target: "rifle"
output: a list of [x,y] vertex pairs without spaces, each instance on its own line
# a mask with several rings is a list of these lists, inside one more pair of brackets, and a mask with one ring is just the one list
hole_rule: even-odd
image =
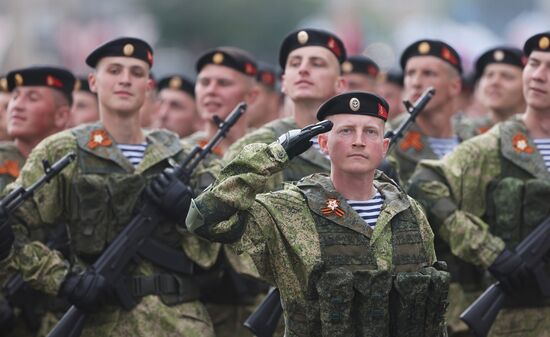
[[[43,160],[44,175],[27,189],[21,186],[11,192],[0,201],[0,208],[4,209],[8,215],[17,209],[26,200],[33,196],[35,191],[40,188],[58,174],[77,157],[72,151],[51,166],[47,160]],[[4,294],[6,299],[5,304],[6,310],[10,310],[12,305],[16,305],[22,309],[22,316],[31,331],[37,331],[39,327],[39,319],[33,310],[31,290],[25,283],[21,275],[18,273],[10,278],[3,289]],[[54,245],[59,240],[50,237],[48,244]]]
[[[165,258],[166,249],[156,241],[149,239],[159,223],[165,218],[164,212],[144,193],[145,201],[128,224],[116,237],[98,259],[89,268],[104,277],[106,281],[113,286],[123,308],[130,310],[138,304],[137,300],[132,296],[131,291],[123,282],[124,271],[130,262],[138,255],[144,257],[157,264],[175,271],[188,274],[193,273],[193,263],[187,259],[182,252],[167,252],[171,254],[181,254],[182,258],[181,263],[175,265],[167,262]],[[246,108],[246,103],[240,103],[223,122],[218,118],[218,131],[204,148],[196,145],[185,159],[174,167],[174,172],[179,179],[188,184],[193,171],[198,165],[211,151],[243,114]],[[72,305],[48,335],[48,337],[78,337],[81,333],[88,313]],[[151,253],[159,250],[159,254]]]
[[389,147],[387,152],[388,154],[404,135],[405,131],[409,128],[411,124],[415,122],[416,118],[429,102],[435,94],[435,89],[432,87],[428,87],[423,93],[415,102],[416,103],[412,104],[407,100],[403,101],[407,112],[409,113],[409,117],[404,121],[400,125],[395,131],[388,131],[384,136],[384,138],[390,138],[390,142]]
[[[545,297],[550,297],[550,277],[544,270],[545,264],[543,260],[550,250],[550,216],[540,224],[526,237],[516,247],[516,253],[520,255],[534,275],[542,296]],[[499,282],[496,282],[484,291],[459,317],[467,324],[477,337],[485,337],[489,331],[501,308],[514,301],[503,291]]]

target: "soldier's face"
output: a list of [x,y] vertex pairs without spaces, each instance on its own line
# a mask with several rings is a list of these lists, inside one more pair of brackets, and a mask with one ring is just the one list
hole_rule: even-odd
[[223,119],[242,101],[248,102],[251,96],[252,87],[254,86],[254,80],[247,76],[231,68],[224,66],[212,64],[205,65],[198,75],[195,87],[196,100],[197,108],[202,118],[210,122],[215,114]]
[[7,109],[11,96],[11,94],[6,92],[0,92],[0,136],[4,136],[7,131]]
[[355,175],[361,175],[373,172],[379,165],[386,153],[389,145],[389,140],[383,138],[384,132],[384,122],[379,118],[370,116],[347,114],[339,114],[328,117],[334,124],[332,130],[327,133],[319,135],[319,144],[323,152],[327,153],[330,157],[331,161],[331,170],[341,173]]
[[[518,67],[506,64],[497,63],[493,63],[486,66],[479,83],[479,97],[482,104],[487,108],[494,110],[520,110],[524,103],[522,87],[522,70]],[[519,113],[520,111],[515,111]]]
[[346,82],[340,74],[340,66],[337,59],[334,54],[324,47],[316,46],[308,46],[293,50],[288,56],[282,81],[282,91],[295,102],[308,101],[324,101],[347,89]]
[[347,83],[348,90],[353,91],[351,90],[360,91],[365,91],[374,92],[376,86],[375,79],[372,77],[367,75],[355,73],[344,74],[344,77]]
[[74,91],[73,94],[73,104],[71,108],[70,116],[71,116],[70,122],[70,126],[76,126],[85,123],[95,122],[95,121],[99,120],[99,110],[98,106],[97,97],[89,92],[83,91]]
[[7,127],[8,133],[11,137],[29,141],[36,139],[41,139],[55,132],[60,131],[55,124],[55,118],[57,107],[54,94],[53,89],[45,87],[32,87],[17,87],[13,90],[11,98],[8,104],[8,118]]
[[434,56],[416,56],[409,59],[406,64],[404,76],[404,97],[414,103],[429,86],[434,87],[436,93],[426,107],[424,112],[420,114],[419,118],[426,116],[431,111],[437,112],[444,105],[449,104],[453,104],[453,100],[460,94],[461,84],[460,77],[456,74],[446,62]]
[[158,127],[167,129],[177,133],[182,138],[187,136],[194,132],[195,119],[198,118],[194,99],[188,94],[179,90],[176,90],[167,88],[160,91],[159,96],[159,105],[157,113],[158,123],[159,123]]
[[533,51],[529,56],[527,64],[524,69],[523,74],[523,92],[527,104],[531,109],[542,110],[550,110],[550,52]]
[[402,102],[403,98],[403,88],[395,83],[389,82],[385,82],[377,85],[376,93],[387,101],[389,106],[389,114],[388,119],[390,120],[395,118],[405,111],[405,108]]
[[124,57],[103,57],[97,65],[96,72],[89,75],[90,87],[92,91],[97,93],[101,111],[114,112],[125,114],[138,114],[141,107],[144,103],[146,93],[148,89],[152,89],[153,84],[149,77],[149,65],[145,62],[136,58]]

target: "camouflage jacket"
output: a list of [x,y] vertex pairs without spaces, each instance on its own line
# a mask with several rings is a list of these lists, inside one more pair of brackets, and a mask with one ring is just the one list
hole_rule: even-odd
[[[306,285],[310,282],[309,275],[323,263],[318,232],[315,223],[315,217],[322,211],[312,209],[299,185],[285,184],[285,190],[263,194],[256,194],[264,189],[270,175],[282,169],[288,160],[286,153],[278,143],[270,144],[255,144],[247,146],[238,157],[223,169],[216,184],[194,200],[186,222],[189,230],[215,241],[233,243],[237,252],[246,252],[251,255],[261,275],[271,283],[279,287],[283,303],[306,303]],[[340,226],[356,230],[356,235],[369,237],[371,243],[366,250],[371,250],[374,256],[375,269],[393,271],[392,257],[393,245],[390,221],[404,210],[411,210],[418,222],[422,238],[420,242],[428,256],[429,264],[434,262],[433,234],[418,204],[407,196],[387,179],[378,174],[374,185],[384,197],[385,201],[374,231],[370,231],[359,216],[334,189],[327,175],[317,174],[302,180],[316,179],[326,185],[331,195],[337,195],[345,217],[325,216]]]
[[19,173],[25,162],[25,159],[13,142],[4,141],[6,142],[0,142],[0,192],[2,192],[7,185],[15,180],[19,175]]
[[[148,182],[170,164],[171,160],[181,161],[188,151],[179,141],[176,135],[165,131],[145,131],[148,145],[141,163],[135,168],[117,147],[115,142],[99,122],[64,131],[47,138],[33,150],[15,183],[8,188],[14,188],[18,185],[28,186],[43,174],[41,160],[46,159],[53,163],[70,151],[77,153],[77,160],[71,164],[16,211],[13,226],[17,234],[16,244],[10,256],[0,263],[0,279],[15,271],[19,271],[30,286],[49,294],[56,294],[69,270],[84,266],[97,258],[110,242],[127,224],[132,217],[133,211],[142,201],[140,197],[142,191]],[[163,296],[150,295],[142,298],[138,306],[130,311],[124,311],[115,306],[107,306],[101,311],[90,316],[82,336],[115,336],[126,334],[146,336],[155,335],[174,335],[199,336],[212,334],[211,322],[205,309],[199,301],[193,301],[167,306]],[[208,267],[215,262],[216,252],[210,243],[186,232],[179,233],[174,223],[166,222],[159,225],[153,236],[165,245],[184,251],[191,260],[201,266]],[[46,234],[59,223],[66,223],[71,242],[71,259],[65,260],[58,252],[50,250],[43,244]],[[132,267],[131,275],[140,276],[167,274],[166,270],[145,260],[141,260]]]

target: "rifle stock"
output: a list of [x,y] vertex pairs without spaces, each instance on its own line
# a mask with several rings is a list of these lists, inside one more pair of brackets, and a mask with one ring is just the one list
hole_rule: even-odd
[[[528,268],[533,271],[542,296],[546,297],[550,296],[550,278],[543,269],[544,262],[543,260],[550,250],[550,216],[540,224],[526,237],[520,242],[516,248],[516,252],[523,258]],[[506,305],[513,301],[502,289],[499,283],[497,282],[487,289],[460,315],[460,319],[467,324],[477,337],[485,337],[489,331],[500,310]]]
[[[109,284],[113,285],[123,308],[129,310],[136,306],[137,302],[123,282],[123,272],[129,262],[135,258],[143,247],[147,247],[146,243],[159,222],[163,221],[164,215],[160,208],[145,196],[147,201],[138,210],[130,222],[116,237],[98,259],[89,268],[102,275]],[[196,145],[187,157],[178,165],[174,169],[175,173],[183,182],[188,183],[192,172],[197,166],[211,151],[237,121],[246,109],[246,103],[240,103],[227,118],[225,121],[219,123],[217,132],[204,148]],[[50,332],[47,337],[78,337],[81,333],[88,313],[77,308],[73,305]]]

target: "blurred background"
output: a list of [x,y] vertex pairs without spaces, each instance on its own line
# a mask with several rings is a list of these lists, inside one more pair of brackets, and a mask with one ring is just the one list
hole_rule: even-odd
[[504,43],[521,47],[526,38],[533,34],[550,29],[550,0],[460,0],[279,0],[275,1],[253,0],[90,0],[0,0],[0,74],[14,68],[38,64],[63,65],[78,74],[86,74],[89,70],[83,60],[93,48],[106,40],[120,36],[137,36],[151,43],[155,50],[154,75],[160,76],[179,71],[194,77],[194,62],[201,53],[216,46],[233,45],[251,51],[259,60],[276,64],[279,45],[286,34],[301,27],[315,27],[333,31],[343,39],[349,54],[363,53],[372,58],[384,69],[397,65],[400,53],[407,45],[421,38],[437,38],[447,41],[460,52],[466,69],[470,69],[472,61],[487,48]]

